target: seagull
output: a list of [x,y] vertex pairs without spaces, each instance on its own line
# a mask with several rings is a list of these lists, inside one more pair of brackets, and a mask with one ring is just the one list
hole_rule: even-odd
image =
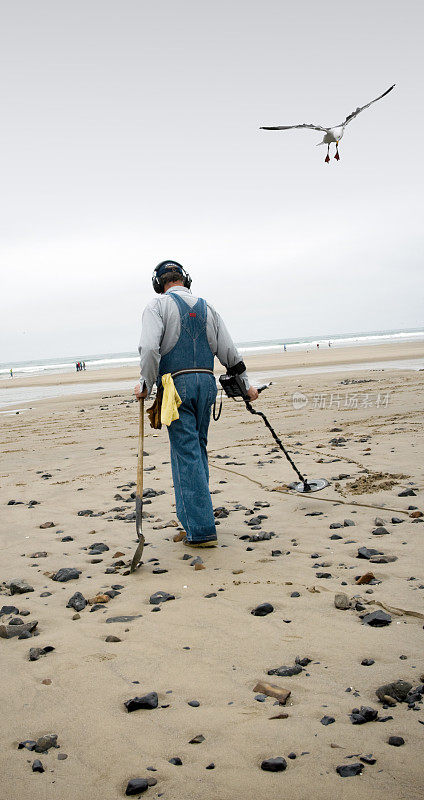
[[385,96],[392,91],[396,84],[394,84],[378,97],[363,106],[358,108],[346,117],[342,124],[332,127],[326,127],[318,125],[302,123],[304,124],[285,126],[278,126],[270,127],[262,126],[260,130],[280,130],[299,129],[303,128],[316,130],[324,132],[323,140],[317,145],[327,144],[327,154],[325,160],[326,164],[330,162],[329,149],[331,143],[335,143],[336,147],[334,158],[338,161],[340,158],[338,150],[338,145],[344,133],[345,127],[357,116],[364,110]]

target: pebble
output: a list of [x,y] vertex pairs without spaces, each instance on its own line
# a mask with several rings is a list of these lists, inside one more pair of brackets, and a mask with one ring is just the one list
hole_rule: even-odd
[[265,771],[276,772],[283,771],[287,768],[287,764],[286,760],[282,757],[278,757],[274,758],[264,759],[261,764],[261,769]]
[[382,627],[391,624],[392,620],[391,616],[384,611],[378,610],[365,615],[362,619],[362,623],[374,627]]
[[335,722],[335,718],[330,716],[328,716],[326,715],[322,717],[320,721],[322,725],[327,726]]
[[105,640],[107,642],[120,642],[122,641],[119,637],[112,635],[108,635]]
[[361,665],[366,666],[370,666],[374,664],[375,663],[374,659],[366,659],[366,658],[361,661]]
[[345,593],[337,593],[335,596],[334,600],[334,604],[336,608],[342,610],[346,610],[350,608],[350,601],[348,597]]
[[128,712],[132,712],[137,710],[144,709],[149,710],[158,708],[158,696],[156,692],[152,692],[140,697],[136,697],[129,700],[124,703],[125,707],[127,708]]
[[406,681],[398,680],[381,686],[376,689],[376,695],[382,702],[384,697],[388,696],[399,702],[405,702],[409,693],[412,688],[412,684]]
[[110,617],[106,619],[106,623],[107,623],[124,622],[122,623],[130,622],[138,618],[142,617],[141,613],[138,615],[124,615],[122,616]]
[[149,601],[151,605],[156,605],[171,600],[175,600],[175,596],[164,591],[158,591],[151,595]]
[[30,648],[29,655],[29,661],[37,661],[40,657],[44,656],[48,653],[53,651],[55,648],[52,646],[47,646],[43,648]]
[[34,747],[34,751],[38,753],[42,753],[46,752],[53,747],[57,747],[57,740],[58,736],[55,734],[49,734],[39,738],[36,742]]
[[200,702],[196,700],[191,700],[193,701],[188,701],[188,705],[196,708],[200,706]]
[[256,608],[251,611],[251,614],[255,616],[265,616],[273,612],[274,611],[274,607],[269,603],[263,603],[259,605]]
[[29,592],[33,592],[34,588],[24,579],[15,578],[17,579],[12,579],[9,583],[9,588],[11,595],[18,594],[23,594]]
[[134,778],[129,781],[126,788],[125,795],[128,796],[133,796],[145,792],[149,788],[149,784],[147,779],[141,778]]
[[87,605],[87,601],[84,597],[80,592],[75,592],[69,599],[66,606],[68,608],[72,608],[78,612],[82,611]]
[[66,582],[71,580],[78,579],[81,573],[81,571],[74,568],[61,568],[52,576],[52,580],[59,582]]
[[364,724],[371,721],[375,721],[378,716],[378,711],[370,707],[361,706],[359,709],[356,708],[352,710],[350,717],[352,724]]
[[38,624],[38,620],[36,620],[20,625],[0,625],[0,637],[3,638],[9,639],[17,636],[19,638],[29,638],[34,631]]
[[174,757],[170,759],[169,760],[168,764],[169,763],[174,765],[181,766],[183,763],[180,757]]
[[37,759],[32,763],[32,771],[35,772],[43,773],[45,771],[41,761]]
[[390,736],[388,740],[388,744],[392,746],[399,747],[405,744],[405,740],[400,736]]
[[198,735],[197,735],[190,740],[189,741],[190,744],[195,744],[202,743],[204,740],[205,742],[205,737],[201,734],[200,734]]
[[359,775],[363,772],[363,764],[359,763],[355,763],[353,764],[345,765],[341,765],[336,768],[337,773],[342,777],[349,777]]

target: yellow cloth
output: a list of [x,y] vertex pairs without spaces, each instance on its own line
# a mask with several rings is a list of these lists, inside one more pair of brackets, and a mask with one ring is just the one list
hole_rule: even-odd
[[169,426],[174,420],[179,419],[178,409],[182,402],[175,387],[171,373],[167,373],[162,376],[162,385],[164,390],[163,394],[161,410],[161,422],[166,425]]

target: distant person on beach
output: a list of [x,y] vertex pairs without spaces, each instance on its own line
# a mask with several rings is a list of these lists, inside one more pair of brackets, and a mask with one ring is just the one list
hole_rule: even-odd
[[331,343],[329,340],[328,345],[328,347],[331,347]]
[[13,370],[14,369],[10,368],[10,377],[13,378]]
[[286,348],[287,350],[286,345],[286,344],[284,344],[284,352],[286,352]]
[[86,365],[84,360],[82,363],[82,367],[85,372],[86,369]]
[[317,349],[319,349],[319,343],[316,344]]
[[159,296],[150,302],[144,310],[139,348],[141,373],[140,382],[134,389],[137,399],[148,397],[155,381],[160,387],[163,375],[171,373],[182,404],[178,408],[179,418],[172,421],[168,428],[177,516],[184,530],[182,537],[188,546],[211,547],[217,544],[217,538],[213,508],[209,488],[209,473],[207,451],[207,439],[211,409],[218,391],[213,371],[215,354],[225,367],[243,379],[249,399],[254,402],[258,396],[257,390],[249,385],[246,369],[223,321],[213,307],[203,299],[195,297],[190,292],[191,278],[180,264],[174,261],[163,261],[155,268],[152,280],[154,289]]

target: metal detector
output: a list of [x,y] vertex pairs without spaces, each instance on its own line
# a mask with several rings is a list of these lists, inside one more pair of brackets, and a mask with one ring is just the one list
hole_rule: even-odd
[[[300,493],[309,493],[319,491],[329,485],[327,480],[323,479],[308,479],[303,476],[297,467],[263,412],[255,410],[252,406],[248,398],[244,382],[239,374],[228,374],[220,376],[219,380],[222,387],[227,396],[235,400],[243,400],[248,411],[252,414],[260,416],[276,442],[282,451],[299,478],[301,482],[292,482],[288,487]],[[259,393],[268,387],[271,383],[260,386],[257,390]],[[214,413],[214,419],[219,418],[222,406],[222,399],[221,404],[217,417]]]

